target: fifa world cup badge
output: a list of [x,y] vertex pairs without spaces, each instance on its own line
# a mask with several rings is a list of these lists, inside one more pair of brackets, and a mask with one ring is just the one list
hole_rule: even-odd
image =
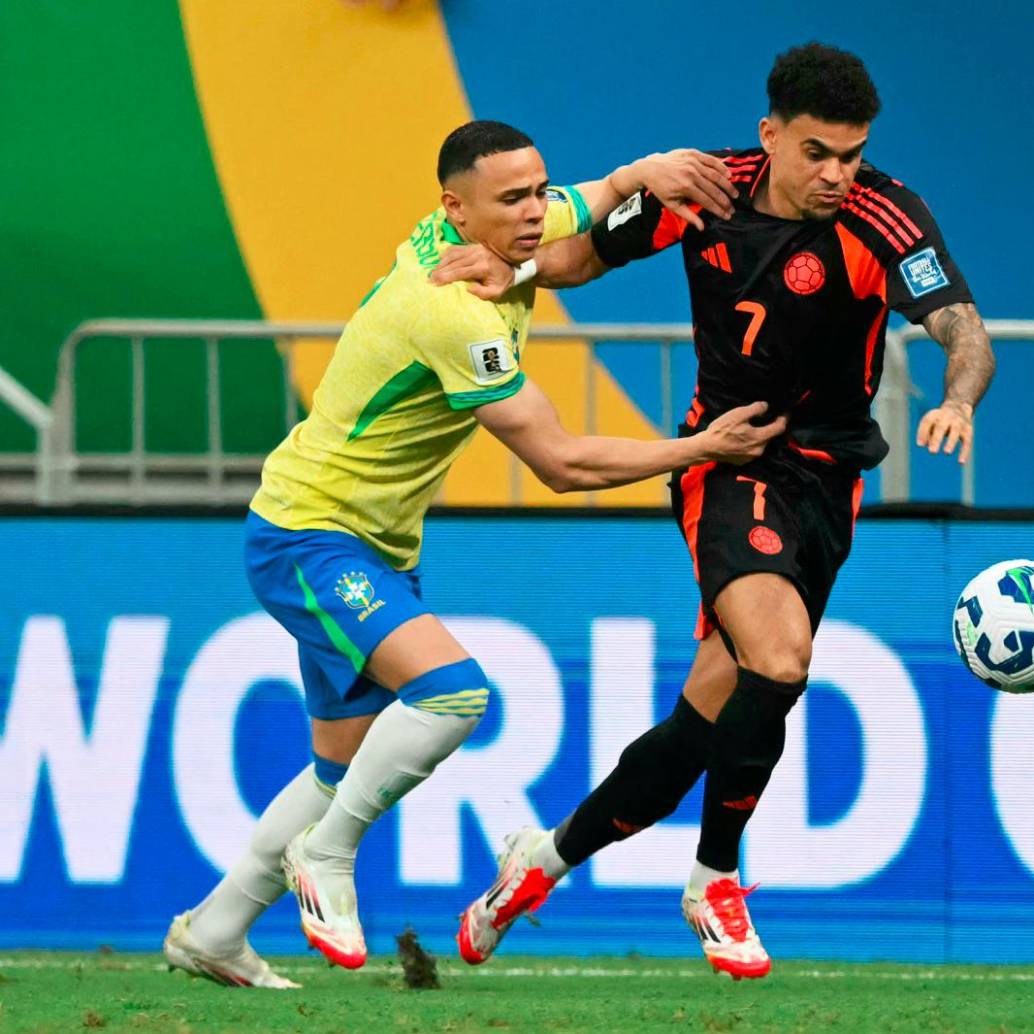
[[335,587],[335,592],[349,608],[358,611],[358,619],[361,623],[374,612],[384,606],[385,600],[375,599],[375,591],[364,571],[353,571],[345,574],[339,579]]

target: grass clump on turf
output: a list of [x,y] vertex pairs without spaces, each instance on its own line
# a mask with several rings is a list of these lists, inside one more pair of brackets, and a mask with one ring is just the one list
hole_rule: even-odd
[[421,990],[440,989],[441,985],[437,970],[437,962],[434,956],[430,954],[420,945],[416,932],[408,927],[402,934],[396,936],[399,957],[403,970],[404,981],[408,988]]

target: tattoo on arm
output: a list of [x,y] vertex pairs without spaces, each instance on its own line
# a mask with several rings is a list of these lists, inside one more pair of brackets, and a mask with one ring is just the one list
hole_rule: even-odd
[[987,333],[974,303],[956,303],[934,311],[923,319],[923,325],[931,337],[944,348],[947,358],[944,401],[964,404],[974,408],[983,396],[994,373],[995,360]]

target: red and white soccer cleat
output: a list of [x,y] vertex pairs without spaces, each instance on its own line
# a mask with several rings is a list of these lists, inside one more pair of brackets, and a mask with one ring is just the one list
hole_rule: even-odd
[[277,989],[296,989],[302,986],[275,973],[245,940],[240,949],[231,954],[216,954],[205,949],[195,938],[190,929],[191,913],[188,911],[174,918],[163,943],[163,952],[171,969],[182,969],[192,976],[200,976],[225,986]]
[[332,861],[314,860],[305,853],[304,842],[308,829],[288,842],[282,861],[282,867],[289,887],[296,896],[300,911],[301,927],[310,945],[320,951],[331,963],[349,969],[358,969],[366,962],[367,951],[358,915],[354,882],[351,873],[335,871]]
[[535,911],[543,904],[557,881],[547,876],[541,867],[531,867],[532,852],[545,836],[551,836],[552,832],[530,827],[505,837],[506,848],[500,856],[497,880],[486,892],[469,906],[462,915],[457,940],[461,957],[468,963],[474,965],[484,962],[490,957],[507,931],[521,915]]
[[721,879],[710,882],[704,892],[687,884],[682,899],[682,910],[685,918],[698,934],[706,957],[716,972],[729,972],[734,979],[763,977],[771,970],[771,961],[752,924],[745,899],[758,885],[743,889],[732,879]]

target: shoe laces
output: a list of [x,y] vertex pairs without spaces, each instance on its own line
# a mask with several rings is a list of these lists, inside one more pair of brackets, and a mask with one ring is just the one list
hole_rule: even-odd
[[739,886],[737,882],[730,879],[713,880],[706,888],[705,897],[719,920],[725,933],[735,941],[740,942],[745,940],[751,925],[750,918],[745,903],[745,898],[757,889],[758,883],[746,888]]
[[[512,834],[503,839],[507,849],[497,855],[497,862],[501,870],[498,877],[496,886],[503,884],[493,903],[492,909],[497,912],[508,904],[517,890],[528,876],[530,865],[530,855],[524,852],[523,856],[515,850],[518,834]],[[506,869],[507,864],[511,867],[507,873]]]
[[492,910],[497,914],[508,906],[518,888],[522,885],[528,874],[528,868],[526,864],[516,866],[508,875],[492,906]]

